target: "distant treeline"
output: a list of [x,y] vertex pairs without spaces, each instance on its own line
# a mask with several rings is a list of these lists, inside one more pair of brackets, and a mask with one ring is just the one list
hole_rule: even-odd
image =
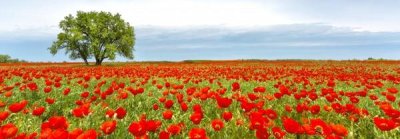
[[378,61],[387,60],[389,59],[379,58],[374,58],[370,57],[366,60],[373,61]]
[[24,60],[14,59],[12,58],[8,55],[0,54],[0,63],[8,63],[23,62],[28,62]]

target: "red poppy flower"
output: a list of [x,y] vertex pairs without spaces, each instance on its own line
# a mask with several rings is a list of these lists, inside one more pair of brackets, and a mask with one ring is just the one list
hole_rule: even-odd
[[0,122],[3,121],[8,118],[9,114],[9,112],[7,111],[4,111],[0,112]]
[[350,101],[353,103],[358,103],[359,101],[360,100],[356,97],[350,97]]
[[206,130],[201,128],[192,128],[189,132],[189,138],[192,139],[208,139],[207,135],[206,134]]
[[278,127],[273,127],[272,130],[272,132],[275,137],[275,138],[279,139],[283,139],[286,133],[283,131]]
[[347,131],[346,127],[342,126],[344,125],[338,124],[337,125],[331,124],[331,127],[334,133],[337,135],[344,137],[348,135],[348,131]]
[[71,90],[70,88],[66,88],[63,92],[63,95],[68,95]]
[[90,75],[86,75],[83,77],[85,81],[89,81],[91,78],[91,76]]
[[173,106],[174,102],[171,100],[166,100],[168,101],[165,101],[164,105],[165,103],[164,107],[165,105],[165,108],[169,109]]
[[42,129],[46,128],[57,129],[67,129],[68,127],[68,123],[66,118],[62,116],[54,116],[50,118],[49,118],[48,122],[43,123],[42,125]]
[[247,94],[248,98],[252,101],[254,101],[258,99],[259,98],[256,94],[252,93],[248,93],[250,94]]
[[2,107],[6,106],[6,102],[5,104],[4,102],[0,100],[0,107]]
[[261,86],[259,87],[257,87],[252,90],[257,93],[257,92],[262,93],[264,93],[266,90],[266,88]]
[[146,125],[146,130],[150,132],[155,132],[160,128],[162,123],[160,122],[162,121],[156,120],[147,120],[149,121],[145,121]]
[[118,108],[117,108],[115,112],[118,119],[122,119],[126,116],[127,112],[124,108],[120,107]]
[[106,112],[106,117],[109,118],[113,118],[115,114],[115,111],[111,109],[108,109]]
[[167,131],[172,135],[176,135],[180,133],[181,131],[181,126],[178,124],[174,124],[170,125],[167,129]]
[[315,115],[316,113],[317,115],[320,111],[320,106],[318,105],[314,105],[310,107],[310,112]]
[[302,126],[296,121],[290,118],[284,118],[283,121],[283,125],[285,129],[288,133],[297,134],[302,133]]
[[387,90],[388,92],[393,94],[397,94],[398,92],[397,88],[391,87],[393,88],[387,88]]
[[238,91],[240,88],[240,84],[238,82],[234,82],[233,84],[232,82],[232,91]]
[[49,104],[53,104],[55,101],[55,99],[50,98],[46,98],[45,101]]
[[202,108],[200,104],[196,104],[193,106],[193,110],[194,112],[203,113],[202,110]]
[[195,112],[189,117],[191,121],[195,124],[199,124],[201,121],[203,117],[203,114],[198,112]]
[[316,93],[310,93],[308,96],[310,99],[314,101],[315,100],[319,97],[318,96]]
[[36,91],[38,88],[37,84],[35,83],[30,83],[26,85],[29,87],[28,88],[32,91]]
[[86,131],[81,134],[76,138],[78,139],[97,139],[97,134],[96,130],[92,129],[90,129]]
[[249,117],[250,121],[250,128],[251,130],[264,128],[269,121],[266,117],[264,117],[262,112],[256,111],[258,112],[254,112],[250,113]]
[[5,95],[3,96],[7,97],[11,97],[13,93],[10,91],[3,94]]
[[166,88],[168,88],[172,85],[168,82],[166,82],[165,85]]
[[332,130],[330,126],[328,125],[322,120],[318,118],[316,119],[311,119],[310,122],[310,126],[315,133],[318,133],[324,135],[328,135],[332,134]]
[[87,98],[89,96],[89,92],[86,91],[80,94],[82,95],[79,95],[83,98]]
[[80,118],[84,117],[85,116],[89,115],[90,111],[90,103],[86,104],[84,104],[72,110],[73,117],[74,116]]
[[335,85],[335,81],[333,80],[329,80],[327,84],[327,86],[332,87],[336,86]]
[[69,133],[69,139],[75,139],[83,133],[83,130],[79,128],[77,128],[75,129],[70,132]]
[[47,93],[51,92],[52,89],[51,86],[47,86],[44,88],[44,92]]
[[16,113],[22,110],[23,109],[24,109],[28,102],[27,100],[21,100],[23,101],[12,104],[9,106],[9,110],[14,113]]
[[373,119],[374,123],[380,130],[384,131],[388,131],[393,129],[396,128],[396,125],[394,121],[390,119],[387,119],[376,117],[374,118]]
[[172,118],[173,114],[174,113],[170,110],[167,110],[163,112],[163,118],[168,120]]
[[159,100],[159,102],[163,103],[167,100],[166,99],[165,97],[161,97],[157,100]]
[[57,82],[53,85],[57,88],[61,87],[61,83],[59,82]]
[[119,82],[118,87],[121,89],[125,88],[125,83],[120,83]]
[[400,117],[400,111],[398,110],[393,109],[395,108],[386,108],[388,109],[383,109],[383,112],[388,116],[395,119]]
[[253,103],[250,103],[245,100],[243,101],[241,101],[241,107],[245,112],[249,112],[250,111],[257,106]]
[[163,85],[159,84],[155,86],[157,87],[157,89],[161,90],[163,87]]
[[368,97],[372,100],[377,100],[378,98],[376,95],[372,94]]
[[15,136],[15,139],[36,139],[37,137],[36,138],[37,134],[36,132],[29,134],[25,133],[21,133]]
[[153,110],[158,110],[159,108],[160,107],[156,104],[153,104]]
[[213,119],[215,120],[212,120],[211,124],[213,129],[216,131],[220,131],[224,126],[224,124],[222,120],[218,119]]
[[47,138],[50,139],[67,139],[69,136],[68,130],[67,132],[65,129],[54,129],[56,130],[52,130],[52,131],[48,136]]
[[32,111],[32,115],[37,116],[39,116],[43,114],[45,110],[45,107],[41,106],[43,107],[39,107],[35,109]]
[[180,102],[181,110],[185,112],[188,110],[188,105],[186,103],[182,102],[181,104]]
[[278,117],[276,112],[275,111],[271,109],[268,109],[264,111],[265,115],[269,116],[267,117],[269,118],[273,120],[274,120]]
[[233,113],[226,111],[222,113],[222,118],[226,121],[230,121],[232,118],[232,114]]
[[275,93],[273,94],[276,99],[280,99],[283,95],[282,93]]
[[103,132],[103,133],[107,135],[111,134],[115,129],[117,124],[118,123],[114,120],[110,121],[107,121],[103,123],[100,127],[100,128]]
[[161,131],[159,134],[159,139],[170,139],[170,133],[165,131]]
[[145,124],[143,124],[139,122],[132,122],[129,127],[128,131],[134,136],[136,137],[140,137],[146,134],[147,131],[146,130]]
[[284,94],[288,94],[289,96],[290,92],[289,94],[289,89],[285,86],[284,85],[280,85],[278,89],[279,89],[279,91],[283,97]]
[[305,104],[303,104],[299,103],[298,105],[297,103],[296,109],[297,113],[302,113],[304,111],[308,110],[308,106]]
[[268,129],[262,128],[256,130],[256,135],[257,139],[268,139],[269,138],[269,134],[267,130]]
[[[40,137],[41,139],[45,139],[49,138],[49,137],[52,133],[53,130],[49,128],[42,128],[40,132]],[[43,124],[42,125],[43,127]]]
[[13,124],[11,123],[7,123],[9,124],[6,124],[2,126],[0,126],[0,138],[2,137],[6,138],[10,138],[14,137],[17,133],[18,132],[18,128]]
[[391,94],[387,94],[386,97],[386,99],[392,102],[396,101],[396,96],[395,96]]
[[285,111],[289,112],[289,114],[292,110],[292,107],[289,105],[285,105]]
[[232,100],[228,98],[224,98],[219,96],[218,94],[216,97],[217,103],[220,108],[226,108],[230,106],[232,102]]

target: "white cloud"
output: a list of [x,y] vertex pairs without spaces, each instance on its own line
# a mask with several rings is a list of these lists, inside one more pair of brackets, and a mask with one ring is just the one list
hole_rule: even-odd
[[318,47],[322,48],[327,47],[345,47],[354,46],[358,47],[369,46],[386,46],[384,45],[396,46],[400,44],[398,37],[400,33],[384,32],[360,32],[354,31],[350,28],[343,28],[320,24],[287,24],[289,25],[246,27],[248,28],[239,28],[220,26],[198,26],[190,28],[170,28],[150,26],[137,28],[137,45],[142,48],[138,49],[155,50],[164,48],[175,49],[187,49],[202,48],[206,49],[211,48],[221,48],[232,49],[236,46],[247,47],[299,47],[303,48],[307,47],[314,48]]
[[0,31],[6,30],[10,31],[18,29],[36,28],[44,26],[52,26],[57,25],[60,20],[65,16],[69,14],[74,14],[79,10],[87,11],[98,10],[122,13],[123,18],[134,25],[177,26],[210,25],[244,26],[259,25],[268,25],[285,23],[289,21],[282,16],[268,8],[262,7],[257,3],[248,1],[238,1],[226,2],[228,1],[214,2],[191,1],[185,0],[176,0],[166,1],[162,0],[156,1],[152,0],[148,1],[104,1],[102,0],[90,2],[86,1],[75,1],[55,2],[47,0],[36,2],[27,1],[19,3],[13,2],[1,2],[10,7],[1,10],[0,18],[9,22],[0,22]]
[[[387,32],[355,32],[350,28],[342,28],[321,24],[295,24],[291,25],[244,27],[240,28],[221,26],[175,27],[139,26],[136,29],[137,38],[135,48],[135,60],[174,60],[197,59],[250,59],[254,58],[265,59],[274,59],[278,58],[283,59],[291,58],[320,59],[351,59],[355,58],[364,59],[369,57],[399,59],[400,46],[399,33]],[[53,57],[46,48],[50,47],[56,36],[54,33],[49,37],[36,37],[28,36],[5,40],[0,35],[0,52],[9,54],[13,57],[33,61],[58,61],[69,60],[65,53],[60,53]],[[122,57],[116,60],[125,61]],[[33,30],[29,32],[37,32]]]
[[74,14],[79,10],[89,11],[94,10],[100,10],[121,13],[125,20],[136,26],[149,25],[172,27],[215,25],[231,26],[235,27],[252,26],[264,26],[282,24],[296,24],[319,23],[327,24],[335,26],[349,27],[355,30],[364,31],[400,31],[398,14],[400,11],[400,2],[391,0],[375,1],[370,0],[364,1],[357,0],[353,1],[342,0],[332,1],[308,0],[270,0],[266,1],[258,0],[204,0],[200,1],[190,0],[111,0],[71,0],[65,1],[43,0],[36,1],[24,0],[17,1],[1,1],[0,19],[5,22],[0,22],[0,32],[11,32],[17,30],[29,30],[37,28],[41,28],[45,29],[50,26],[57,26],[59,22],[65,16],[69,14]]

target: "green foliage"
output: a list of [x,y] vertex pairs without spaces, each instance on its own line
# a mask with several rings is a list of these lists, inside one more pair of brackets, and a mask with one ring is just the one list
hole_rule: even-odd
[[386,59],[380,58],[376,58],[370,57],[366,60],[371,61],[381,61]]
[[13,59],[8,55],[6,55],[0,54],[0,63],[10,63],[21,62],[25,62],[27,61],[17,59]]
[[0,63],[4,63],[8,61],[8,60],[12,58],[8,55],[0,55]]
[[96,60],[96,65],[101,65],[104,59],[114,60],[117,54],[118,54],[129,59],[133,59],[133,53],[135,42],[134,28],[129,23],[124,21],[118,13],[114,15],[109,12],[86,12],[78,11],[76,17],[69,15],[64,18],[60,23],[59,26],[62,31],[58,34],[57,39],[49,49],[54,56],[60,49],[65,49],[66,54],[69,54],[70,59],[83,59],[86,64],[88,64],[88,59],[93,58]]

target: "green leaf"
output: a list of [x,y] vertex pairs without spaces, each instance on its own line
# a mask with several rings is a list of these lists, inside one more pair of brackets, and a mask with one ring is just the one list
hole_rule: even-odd
[[112,14],[109,12],[94,12],[96,11],[89,12],[77,11],[76,17],[71,15],[66,16],[59,24],[61,31],[58,35],[56,40],[49,49],[51,54],[55,55],[60,49],[65,49],[66,54],[72,59],[82,58],[85,62],[92,57],[96,60],[96,63],[101,63],[105,59],[114,60],[117,53],[120,55],[129,59],[133,59],[133,54],[135,42],[135,36],[133,27],[122,19],[120,14]]

